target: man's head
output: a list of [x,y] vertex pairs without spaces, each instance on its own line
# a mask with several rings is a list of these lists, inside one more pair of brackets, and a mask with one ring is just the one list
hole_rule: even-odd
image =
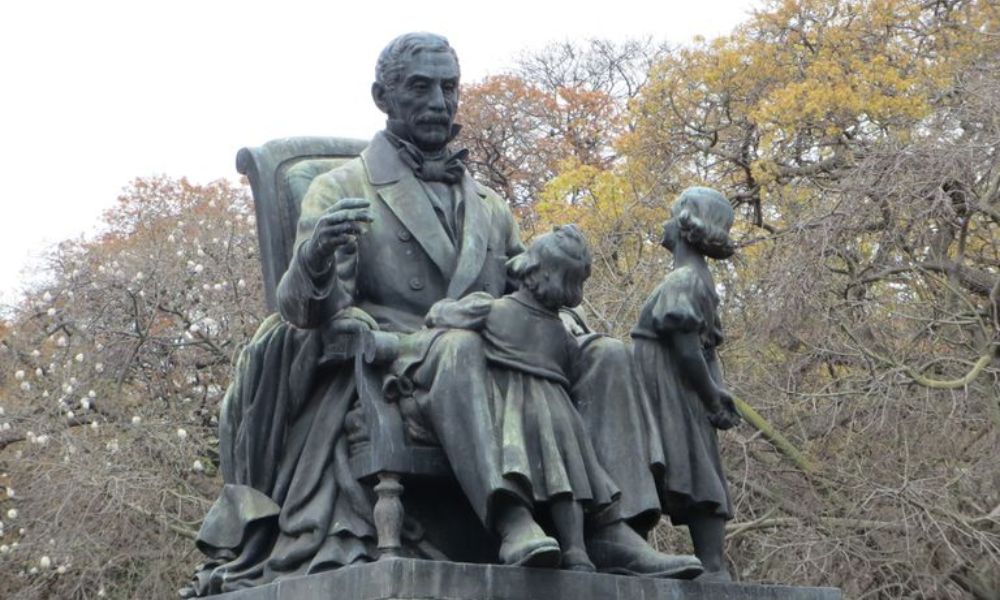
[[409,33],[398,37],[389,43],[380,54],[376,68],[376,80],[372,86],[372,96],[376,104],[391,120],[394,133],[411,141],[424,151],[436,151],[444,147],[451,137],[453,124],[458,105],[460,72],[457,56],[444,37],[428,33]]

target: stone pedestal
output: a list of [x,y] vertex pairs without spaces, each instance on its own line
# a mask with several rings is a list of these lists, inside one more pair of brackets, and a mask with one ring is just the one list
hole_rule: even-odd
[[477,564],[423,561],[407,559],[387,559],[378,562],[348,567],[324,573],[285,580],[257,588],[213,596],[211,600],[841,600],[840,590],[832,588],[801,588],[744,584],[715,584],[597,574],[587,574],[545,569],[533,569]]

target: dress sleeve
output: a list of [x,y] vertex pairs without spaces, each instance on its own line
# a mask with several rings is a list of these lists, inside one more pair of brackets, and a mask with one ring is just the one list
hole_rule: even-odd
[[689,333],[699,333],[712,323],[712,316],[706,314],[706,301],[700,280],[693,274],[674,272],[665,280],[657,291],[656,299],[651,308],[652,328],[659,334],[674,332]]

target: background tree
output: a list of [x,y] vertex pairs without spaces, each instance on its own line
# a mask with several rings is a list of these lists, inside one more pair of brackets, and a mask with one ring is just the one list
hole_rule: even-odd
[[[584,307],[594,328],[626,339],[641,303],[669,268],[669,255],[657,245],[669,203],[688,184],[714,185],[737,207],[738,259],[718,268],[728,342],[721,348],[728,379],[750,424],[722,436],[738,516],[729,529],[728,550],[738,576],[753,581],[841,586],[849,598],[997,598],[1000,583],[1000,359],[1000,7],[985,0],[788,0],[769,2],[730,35],[671,49],[648,41],[563,43],[523,56],[510,71],[464,87],[461,142],[472,149],[476,176],[506,194],[529,236],[556,223],[578,221],[589,236],[596,260]],[[132,182],[97,239],[64,243],[52,253],[47,277],[0,328],[0,598],[162,597],[173,593],[199,559],[190,539],[216,492],[214,420],[233,358],[265,315],[252,218],[245,189],[220,182],[203,186],[155,177]],[[686,536],[664,526],[655,532],[655,542],[678,552],[688,548]]]
[[198,559],[192,538],[220,483],[215,477],[217,407],[228,380],[233,358],[264,316],[254,224],[245,190],[222,181],[202,186],[159,176],[132,182],[106,216],[102,233],[94,239],[62,243],[49,257],[48,279],[15,310],[0,340],[0,531],[0,598],[166,598],[174,595]]
[[[744,577],[840,585],[850,597],[996,597],[1000,564],[998,473],[998,291],[1000,284],[998,201],[998,7],[987,2],[790,1],[770,3],[731,35],[674,51],[658,62],[630,107],[631,128],[614,142],[619,158],[608,166],[564,166],[544,187],[535,206],[543,222],[583,221],[599,258],[588,294],[589,307],[605,330],[625,334],[648,291],[663,276],[665,252],[654,246],[669,201],[688,184],[712,185],[726,192],[742,217],[736,227],[741,259],[720,273],[729,341],[723,351],[731,385],[758,410],[743,408],[755,426],[724,437],[741,521],[731,527],[730,554]],[[661,531],[667,544],[680,541],[668,530]]]
[[581,45],[566,42],[551,45],[537,52],[523,55],[514,70],[463,87],[460,120],[464,126],[459,141],[471,149],[470,168],[479,179],[503,193],[520,213],[524,229],[532,232],[538,217],[534,208],[546,183],[565,168],[564,163],[606,169],[618,159],[613,143],[630,125],[627,104],[643,88],[652,63],[667,50],[649,40],[635,40],[618,43],[595,39]]

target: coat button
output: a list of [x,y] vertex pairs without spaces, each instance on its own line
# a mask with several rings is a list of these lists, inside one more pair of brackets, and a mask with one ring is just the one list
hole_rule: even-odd
[[406,229],[400,228],[397,232],[397,236],[400,241],[405,242],[409,242],[412,238],[412,234]]
[[409,280],[409,286],[414,290],[420,290],[424,288],[424,282],[420,278],[414,277]]

